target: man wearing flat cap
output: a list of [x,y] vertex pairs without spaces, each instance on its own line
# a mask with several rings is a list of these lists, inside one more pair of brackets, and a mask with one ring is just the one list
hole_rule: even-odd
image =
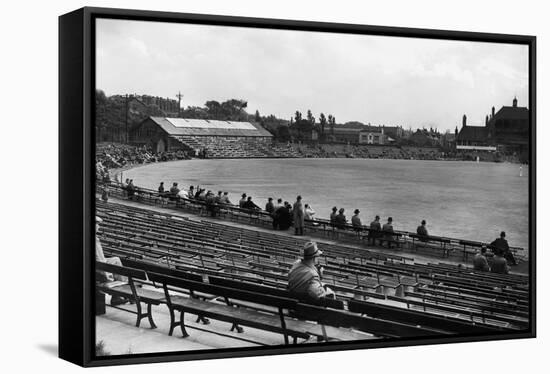
[[302,300],[317,300],[322,297],[329,296],[334,296],[334,292],[324,285],[321,280],[322,270],[317,268],[318,259],[322,254],[315,242],[307,242],[304,246],[303,258],[294,263],[289,273],[288,290]]

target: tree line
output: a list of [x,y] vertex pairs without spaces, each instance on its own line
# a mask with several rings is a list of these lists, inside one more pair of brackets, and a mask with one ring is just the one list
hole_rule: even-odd
[[248,101],[240,99],[231,99],[224,101],[209,100],[202,106],[189,106],[182,108],[177,112],[167,112],[154,103],[144,103],[138,95],[116,95],[108,96],[101,90],[96,90],[95,97],[95,117],[96,137],[97,141],[106,141],[123,142],[127,141],[127,133],[144,120],[150,116],[169,117],[176,117],[194,119],[234,121],[245,121],[258,123],[272,134],[276,140],[284,142],[289,141],[311,141],[314,130],[319,142],[327,139],[329,135],[334,135],[335,117],[331,114],[320,113],[318,119],[313,115],[311,110],[307,110],[305,118],[298,109],[290,120],[279,118],[272,114],[265,116],[260,115],[258,109],[253,115],[246,112]]

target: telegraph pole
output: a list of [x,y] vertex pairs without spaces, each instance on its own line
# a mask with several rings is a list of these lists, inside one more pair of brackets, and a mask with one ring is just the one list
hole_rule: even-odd
[[181,92],[177,92],[179,93],[175,96],[178,98],[178,117],[181,117],[181,99],[182,99],[184,95],[181,94]]

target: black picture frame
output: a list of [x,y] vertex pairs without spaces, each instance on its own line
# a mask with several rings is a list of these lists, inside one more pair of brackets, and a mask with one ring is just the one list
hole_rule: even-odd
[[[97,366],[281,354],[434,344],[528,338],[536,337],[536,105],[536,37],[530,36],[436,30],[284,20],[118,9],[96,8],[86,7],[59,17],[59,262],[59,357],[82,366]],[[95,332],[93,327],[95,303],[93,295],[94,285],[93,257],[94,235],[94,144],[95,40],[95,23],[96,18],[104,18],[245,27],[376,35],[403,37],[516,44],[528,45],[529,52],[530,154],[529,206],[530,296],[529,305],[530,323],[528,329],[512,333],[506,332],[487,335],[462,335],[440,338],[391,339],[380,341],[347,342],[326,344],[310,344],[301,346],[211,350],[196,352],[173,352],[100,357],[94,357]]]

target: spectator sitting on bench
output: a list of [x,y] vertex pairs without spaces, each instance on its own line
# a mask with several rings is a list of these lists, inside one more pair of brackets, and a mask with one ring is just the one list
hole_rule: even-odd
[[246,197],[247,197],[246,193],[243,193],[241,199],[240,198],[238,205],[239,203],[239,208],[243,208],[243,206],[246,202],[247,201]]
[[[119,266],[123,266],[119,257],[105,257],[102,247],[101,243],[97,235],[100,227],[99,224],[103,222],[101,218],[96,216],[96,221],[95,229],[96,233],[95,238],[95,256],[97,261]],[[118,275],[119,274],[103,273],[107,281],[121,281],[125,282],[127,281],[126,277]],[[129,301],[126,298],[117,296],[112,296],[111,301],[112,306],[120,305]]]
[[204,191],[204,189],[201,189],[198,185],[195,193],[194,198],[194,199],[199,200],[200,200],[201,195]]
[[321,267],[317,267],[318,259],[322,254],[315,242],[309,242],[304,245],[303,255],[303,259],[296,261],[293,265],[289,272],[288,290],[299,299],[305,301],[314,300],[318,300],[322,297],[330,296],[334,297],[334,292],[323,284],[321,280],[323,271]]
[[220,203],[221,205],[221,201],[222,199],[223,193],[222,191],[218,191],[218,193],[214,200],[215,204],[219,205]]
[[427,221],[423,220],[421,221],[421,225],[417,227],[417,234],[420,238],[419,239],[424,242],[427,241],[426,237],[428,236],[428,232],[426,226],[426,222]]
[[242,208],[244,209],[253,210],[261,210],[261,208],[254,203],[251,196],[248,196],[247,201],[243,204]]
[[194,185],[193,187],[192,184],[189,188],[188,193],[188,198],[193,199],[195,195]]
[[490,245],[492,248],[496,248],[500,250],[503,256],[511,265],[515,265],[517,264],[515,259],[511,251],[510,250],[507,240],[505,239],[506,233],[502,231],[499,238],[495,239]]
[[176,196],[179,198],[188,198],[188,194],[186,190],[185,192],[185,189],[181,189],[177,194]]
[[359,232],[362,226],[362,223],[360,218],[359,215],[360,212],[359,209],[355,209],[354,214],[351,219],[352,226],[354,227],[355,231],[357,231]]
[[473,261],[473,270],[477,271],[486,272],[490,271],[490,269],[486,256],[487,247],[484,245],[482,245],[480,252],[475,255]]
[[211,190],[208,190],[208,191],[205,198],[207,211],[211,213],[211,217],[215,217],[217,212],[219,209],[217,206],[216,201],[215,203],[216,198],[214,194]]
[[340,229],[344,229],[347,222],[346,216],[344,214],[345,210],[344,208],[340,208],[338,212],[339,212],[338,215],[336,215],[335,219],[335,223],[336,227]]
[[197,199],[201,201],[206,201],[207,192],[206,189],[201,189],[198,196],[196,196]]
[[228,192],[224,192],[222,197],[220,201],[221,204],[228,205],[232,205],[232,204],[228,197]]
[[177,196],[180,191],[180,189],[178,187],[178,183],[176,182],[174,182],[172,188],[171,186],[169,193],[170,191],[171,199],[174,200],[175,200]]
[[376,245],[376,239],[380,237],[381,226],[380,221],[380,216],[376,214],[375,219],[375,220],[370,223],[369,230],[369,244],[374,245]]
[[106,184],[101,190],[101,200],[105,202],[108,202],[109,194],[108,187]]
[[133,197],[136,191],[136,188],[134,184],[133,183],[133,179],[130,179],[130,180],[127,186],[128,198],[129,199],[133,199]]
[[492,273],[503,274],[508,274],[509,270],[509,267],[506,260],[503,256],[503,252],[500,248],[495,248],[493,251],[494,255],[493,260],[491,266],[491,271]]
[[[129,181],[128,177],[125,181],[126,182],[121,183],[121,189],[122,187],[124,197],[126,197],[128,196],[127,191]],[[122,178],[121,176],[121,180],[122,182]]]
[[384,231],[384,240],[387,241],[388,248],[392,248],[393,235],[390,233],[394,233],[393,226],[393,219],[392,217],[388,217],[387,223],[383,224],[382,231]]
[[[304,206],[305,210],[305,219],[311,221],[315,221],[315,217],[314,216],[316,212],[313,209],[309,204],[305,204]],[[315,222],[311,223],[315,226],[319,225],[319,223]]]
[[293,217],[291,211],[290,205],[286,200],[282,206],[281,206],[275,211],[274,216],[273,225],[275,229],[286,230],[292,225],[292,221]]

